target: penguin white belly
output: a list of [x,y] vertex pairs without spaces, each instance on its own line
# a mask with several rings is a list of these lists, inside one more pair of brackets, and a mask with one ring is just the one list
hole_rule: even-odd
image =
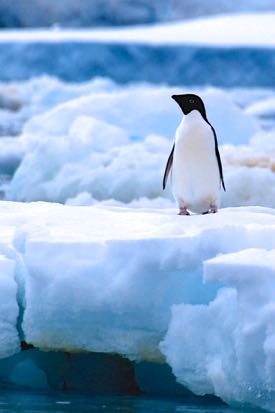
[[220,184],[220,175],[215,150],[215,142],[213,132],[210,126],[201,116],[199,112],[194,111],[185,117],[177,130],[172,170],[172,182],[174,195],[180,207],[185,207],[193,212],[202,213],[208,211],[212,204],[219,208]]

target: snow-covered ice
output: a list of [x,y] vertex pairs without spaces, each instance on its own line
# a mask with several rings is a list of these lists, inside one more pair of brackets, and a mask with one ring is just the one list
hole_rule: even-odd
[[[1,223],[2,278],[1,312],[4,316],[0,334],[0,352],[3,357],[19,351],[19,336],[41,349],[74,352],[90,351],[110,354],[115,353],[136,361],[169,362],[178,381],[198,394],[213,393],[230,402],[248,403],[275,411],[272,358],[274,322],[273,311],[275,228],[275,214],[273,209],[254,207],[221,209],[220,213],[206,216],[196,215],[188,217],[176,216],[176,209],[137,209],[105,206],[81,207],[49,203],[18,203],[2,201],[0,205]],[[43,368],[34,357],[30,363],[34,377],[38,374],[43,383]],[[13,373],[19,380],[25,367],[15,365]],[[20,306],[21,316],[17,319]]]
[[262,13],[253,13],[229,14],[200,18],[194,20],[152,25],[136,26],[131,26],[124,28],[108,28],[88,30],[73,30],[67,29],[45,30],[38,29],[28,30],[6,30],[1,32],[0,37],[0,42],[47,42],[87,42],[120,43],[134,43],[154,45],[167,44],[173,45],[178,44],[193,44],[217,46],[240,46],[275,47],[275,30],[274,26],[275,12],[264,12]]

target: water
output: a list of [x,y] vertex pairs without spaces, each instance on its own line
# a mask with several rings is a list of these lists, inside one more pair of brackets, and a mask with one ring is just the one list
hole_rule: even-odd
[[42,413],[46,412],[67,413],[103,412],[106,413],[116,412],[127,413],[240,413],[244,410],[233,409],[225,405],[206,402],[200,405],[191,403],[186,404],[186,402],[180,399],[172,399],[152,398],[140,396],[131,397],[129,396],[95,396],[60,393],[41,393],[12,391],[0,390],[0,413],[13,413],[17,412],[24,413]]

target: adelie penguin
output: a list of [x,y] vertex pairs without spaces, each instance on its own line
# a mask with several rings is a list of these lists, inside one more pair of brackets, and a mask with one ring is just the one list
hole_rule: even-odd
[[172,174],[172,184],[174,196],[179,206],[179,215],[190,215],[189,211],[205,214],[217,212],[220,204],[220,189],[221,185],[225,189],[221,159],[219,152],[217,138],[215,130],[208,120],[206,114],[205,106],[202,100],[199,96],[192,94],[172,95],[172,97],[179,105],[184,115],[183,118],[176,131],[175,140],[172,150],[168,159],[163,179],[163,189],[165,189],[170,170]]

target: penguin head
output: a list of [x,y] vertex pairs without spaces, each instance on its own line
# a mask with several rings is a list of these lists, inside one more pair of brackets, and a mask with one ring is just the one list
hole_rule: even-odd
[[182,110],[182,112],[186,115],[190,113],[191,111],[195,110],[199,111],[203,118],[206,120],[206,113],[204,104],[201,98],[198,96],[194,94],[182,94],[180,95],[172,95],[172,99],[174,99],[178,104]]

